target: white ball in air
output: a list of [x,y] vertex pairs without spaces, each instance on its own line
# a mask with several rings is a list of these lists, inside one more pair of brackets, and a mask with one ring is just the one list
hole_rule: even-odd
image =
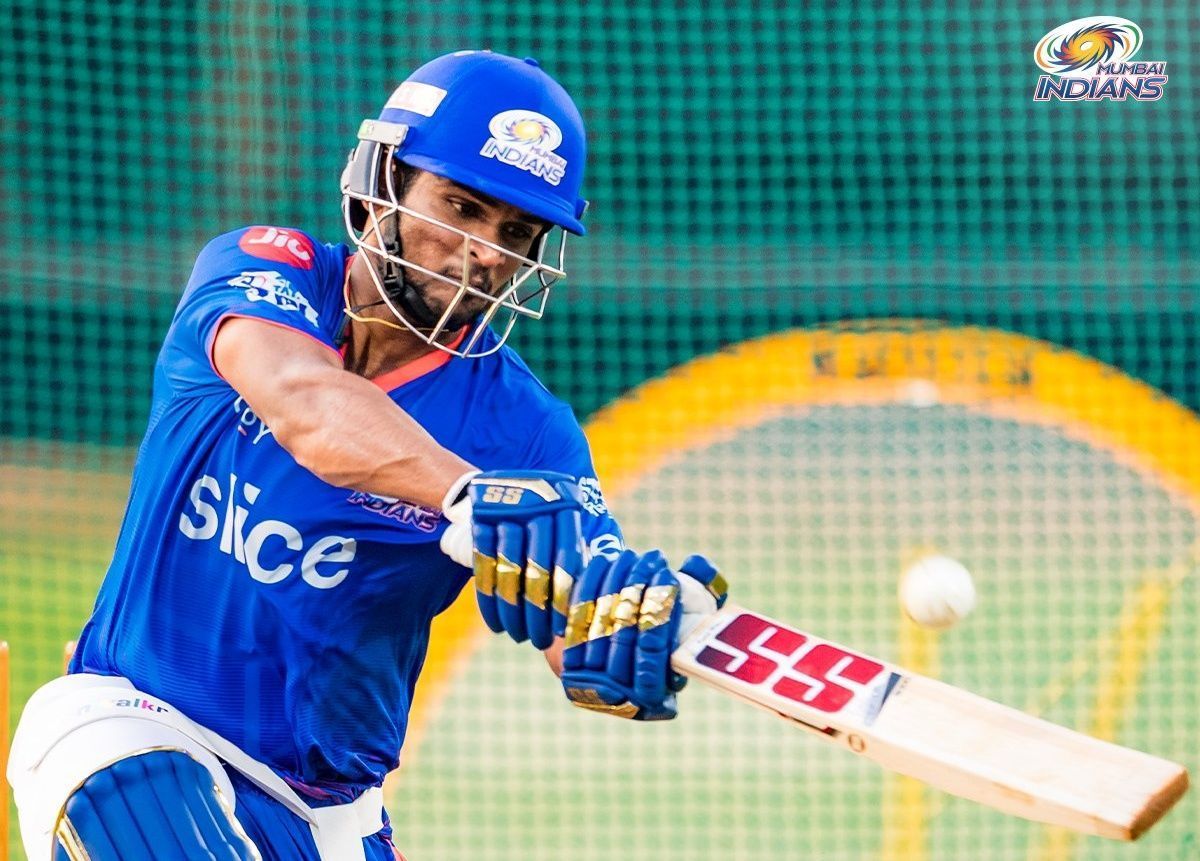
[[970,613],[975,606],[976,592],[971,575],[961,563],[949,557],[941,555],[931,555],[920,558],[905,569],[901,580],[899,592],[903,609],[912,620],[923,627],[941,629],[950,627]]

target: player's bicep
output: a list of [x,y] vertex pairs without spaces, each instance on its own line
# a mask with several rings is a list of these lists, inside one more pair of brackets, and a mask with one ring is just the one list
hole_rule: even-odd
[[253,317],[229,316],[220,322],[213,337],[211,352],[213,368],[248,404],[252,410],[270,426],[299,405],[294,396],[298,387],[341,370],[340,356],[325,343],[289,327]]

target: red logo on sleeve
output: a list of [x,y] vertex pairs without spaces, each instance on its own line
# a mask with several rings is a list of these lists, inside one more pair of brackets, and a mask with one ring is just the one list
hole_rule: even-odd
[[270,226],[256,226],[248,229],[239,240],[239,247],[245,252],[256,257],[307,270],[313,268],[314,250],[312,242],[302,234]]

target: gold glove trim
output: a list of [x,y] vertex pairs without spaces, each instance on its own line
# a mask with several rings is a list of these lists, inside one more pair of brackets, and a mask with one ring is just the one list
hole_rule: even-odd
[[643,594],[646,588],[644,584],[634,584],[623,588],[618,596],[618,601],[612,612],[611,630],[613,633],[638,624],[640,610]]
[[531,559],[527,557],[525,571],[525,600],[539,609],[546,609],[549,602],[551,586],[550,572]]
[[652,586],[647,588],[641,603],[641,612],[638,622],[639,630],[644,631],[665,624],[669,621],[678,593],[678,586]]
[[606,703],[602,700],[594,689],[568,687],[566,691],[568,697],[572,704],[580,708],[624,718],[633,718],[639,713],[640,708],[631,702],[615,705]]
[[728,590],[728,583],[720,573],[716,573],[711,583],[706,585],[707,590],[719,601],[726,597]]
[[587,634],[588,641],[600,639],[612,634],[613,612],[618,596],[611,593],[597,597],[595,604],[595,613],[590,627]]
[[587,642],[589,629],[595,612],[595,602],[589,601],[570,606],[564,635],[565,641],[565,649]]
[[495,591],[497,576],[497,560],[480,552],[477,548],[473,553],[473,571],[478,592],[487,596],[492,596]]
[[521,567],[508,559],[502,554],[498,554],[496,561],[496,593],[505,601],[512,606],[517,604],[521,580]]
[[564,616],[568,614],[570,602],[570,594],[574,584],[574,580],[570,574],[560,566],[556,566],[553,575],[553,608]]

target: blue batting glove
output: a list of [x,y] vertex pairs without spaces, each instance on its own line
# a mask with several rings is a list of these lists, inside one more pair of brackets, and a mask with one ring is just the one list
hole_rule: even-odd
[[676,644],[683,610],[679,580],[669,569],[664,556],[657,550],[642,554],[626,549],[615,560],[593,557],[575,584],[568,613],[561,679],[568,699],[578,707],[636,720],[666,720],[677,716],[675,692],[681,688],[680,679],[670,668],[670,656]]
[[725,579],[713,563],[704,556],[694,553],[685,560],[678,570],[680,574],[686,574],[701,584],[714,600],[718,609],[723,606],[727,599],[728,585]]
[[[680,602],[684,609],[677,640],[682,641],[706,618],[725,604],[728,588],[726,581],[712,562],[702,555],[690,555],[678,569],[678,578],[680,585]],[[687,678],[679,674],[672,673],[673,686],[678,692],[687,684]]]
[[[486,625],[496,633],[507,632],[517,643],[529,639],[537,649],[547,649],[565,628],[568,597],[582,566],[581,491],[572,476],[556,472],[527,470],[483,472],[471,476],[462,489],[460,499],[444,509],[451,522],[446,535],[470,523],[473,548],[471,566],[474,572],[478,604]],[[452,539],[443,538],[443,548],[457,559],[447,546]]]

